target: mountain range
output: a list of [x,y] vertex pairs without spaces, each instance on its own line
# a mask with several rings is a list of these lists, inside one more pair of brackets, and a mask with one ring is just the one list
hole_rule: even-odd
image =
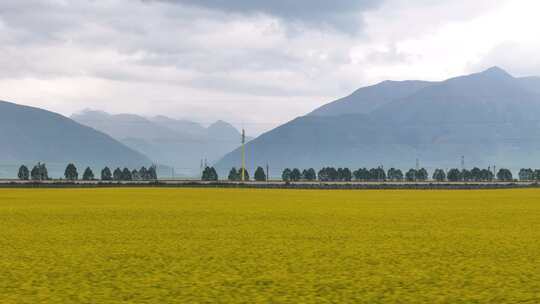
[[134,167],[151,165],[152,161],[144,155],[132,149],[103,133],[77,123],[70,119],[58,114],[37,108],[20,105],[0,100],[0,161],[0,177],[13,177],[17,172],[18,166],[23,165],[32,166],[39,161],[47,163],[50,174],[57,177],[61,176],[67,163],[72,162],[83,170],[86,165],[94,168],[97,175],[103,166],[121,166]]
[[[461,156],[465,156],[466,164],[481,166],[495,165],[519,168],[519,166],[540,166],[540,77],[516,78],[500,68],[494,67],[482,72],[453,78],[439,82],[417,81],[385,81],[375,85],[359,89],[351,95],[329,103],[270,131],[251,141],[246,147],[246,158],[251,170],[256,166],[270,165],[275,176],[285,167],[300,167],[345,166],[353,168],[378,166],[395,167],[404,169],[414,167],[417,158],[425,168],[439,168],[460,167]],[[228,154],[215,165],[222,174],[240,163],[240,149]]]
[[206,127],[191,121],[173,119],[165,116],[147,117],[130,114],[117,114],[113,115],[102,111],[86,110],[80,113],[72,115],[72,119],[82,124],[106,133],[127,146],[144,154],[159,164],[175,168],[175,175],[188,177],[199,176],[201,159],[205,159],[209,163],[219,160],[222,156],[238,147],[240,142],[241,135],[238,130],[230,124],[223,121],[218,121]]
[[[422,167],[429,169],[459,167],[461,158],[465,157],[466,165],[508,167],[515,170],[521,167],[540,167],[540,77],[514,77],[500,68],[494,67],[482,72],[439,81],[385,81],[378,84],[358,89],[350,95],[327,104],[270,131],[248,142],[246,146],[247,168],[253,171],[256,166],[270,165],[272,176],[278,176],[285,167],[316,168],[327,166],[358,168],[380,166],[409,169],[419,160]],[[20,164],[32,165],[39,161],[46,162],[53,173],[60,177],[67,163],[72,162],[79,167],[92,166],[96,171],[105,165],[135,167],[157,163],[167,170],[167,166],[177,169],[176,176],[194,177],[199,175],[201,159],[206,158],[209,164],[215,164],[221,176],[225,176],[231,167],[240,167],[241,151],[238,147],[241,135],[231,124],[219,121],[207,127],[191,121],[173,119],[165,116],[147,117],[129,114],[112,115],[101,111],[84,111],[69,118],[41,109],[0,101],[0,177],[13,176]]]

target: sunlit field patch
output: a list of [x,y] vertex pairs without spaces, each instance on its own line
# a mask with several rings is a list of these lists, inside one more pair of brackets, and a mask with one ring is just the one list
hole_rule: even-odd
[[255,303],[518,303],[539,303],[540,297],[540,190],[410,191],[330,191],[211,189],[142,189],[100,189],[0,190],[0,303]]

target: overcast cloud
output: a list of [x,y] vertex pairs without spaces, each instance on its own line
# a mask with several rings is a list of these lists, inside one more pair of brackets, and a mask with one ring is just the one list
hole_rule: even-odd
[[0,99],[41,107],[68,115],[86,108],[99,109],[115,113],[128,112],[146,115],[162,114],[178,118],[188,118],[203,122],[223,119],[242,125],[255,134],[310,111],[321,104],[348,94],[356,88],[387,79],[422,79],[437,80],[498,65],[517,75],[540,75],[539,4],[537,0],[420,0],[416,1],[396,0],[377,1],[337,0],[256,1],[252,0],[147,0],[143,1],[121,0],[86,1],[82,0],[3,0],[0,4]]

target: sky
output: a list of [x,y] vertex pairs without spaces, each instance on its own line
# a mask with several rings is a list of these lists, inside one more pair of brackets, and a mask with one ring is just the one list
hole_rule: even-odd
[[113,113],[133,113],[147,116],[160,115],[209,123],[221,119],[247,129],[248,135],[255,135],[309,112],[326,103],[349,94],[357,88],[389,79],[396,80],[414,79],[437,80],[479,71],[497,65],[516,76],[540,75],[540,0],[289,0],[260,1],[254,0],[1,0],[0,8],[0,99],[43,108],[68,116],[85,109],[101,110]]

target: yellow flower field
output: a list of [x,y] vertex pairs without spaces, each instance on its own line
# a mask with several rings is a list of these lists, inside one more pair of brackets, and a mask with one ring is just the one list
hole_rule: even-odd
[[540,303],[540,190],[416,191],[341,191],[123,188],[119,189],[0,189],[0,303]]

